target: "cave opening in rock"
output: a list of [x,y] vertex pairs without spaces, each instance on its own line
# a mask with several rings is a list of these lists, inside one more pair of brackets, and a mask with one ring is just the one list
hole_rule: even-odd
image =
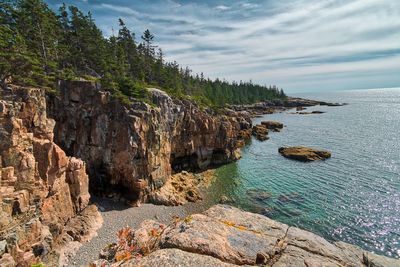
[[138,199],[139,195],[137,192],[134,192],[121,183],[113,184],[110,183],[109,175],[106,166],[102,163],[95,165],[88,169],[89,177],[89,191],[91,196],[104,197],[112,198],[116,200],[123,200],[134,201]]
[[223,164],[227,162],[227,158],[226,151],[223,149],[214,149],[212,155],[212,159],[211,161],[213,166],[218,166]]
[[184,156],[180,156],[176,157],[175,154],[171,154],[170,162],[173,173],[177,173],[183,171],[195,171],[199,170],[198,161],[198,155],[195,153],[192,154]]

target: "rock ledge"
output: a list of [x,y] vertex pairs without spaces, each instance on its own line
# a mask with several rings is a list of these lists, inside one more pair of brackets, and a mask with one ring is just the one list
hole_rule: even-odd
[[269,266],[390,266],[400,266],[400,261],[364,251],[358,247],[342,242],[331,243],[321,237],[309,232],[274,221],[262,215],[245,212],[233,207],[225,205],[217,205],[202,214],[197,214],[180,219],[167,226],[151,220],[143,222],[138,230],[124,229],[119,232],[120,239],[118,243],[107,246],[100,255],[104,258],[95,262],[92,266],[237,266],[241,265],[252,266],[256,265]]

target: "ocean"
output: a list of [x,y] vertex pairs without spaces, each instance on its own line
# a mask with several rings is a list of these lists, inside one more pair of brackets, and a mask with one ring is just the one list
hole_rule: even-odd
[[[357,90],[295,95],[300,97],[331,102],[345,102],[349,105],[337,107],[318,106],[309,108],[305,111],[319,110],[327,112],[323,114],[301,115],[290,114],[291,110],[254,119],[253,125],[267,119],[283,122],[285,126],[281,133],[269,133],[270,141],[260,142],[253,138],[242,151],[242,159],[234,163],[219,167],[216,171],[217,178],[209,192],[216,201],[223,195],[231,199],[233,204],[246,210],[261,213],[275,220],[313,232],[332,241],[344,241],[374,252],[396,258],[400,258],[400,89]],[[332,158],[325,161],[305,163],[286,159],[277,152],[280,146],[299,146],[297,145],[326,149],[332,152]]]

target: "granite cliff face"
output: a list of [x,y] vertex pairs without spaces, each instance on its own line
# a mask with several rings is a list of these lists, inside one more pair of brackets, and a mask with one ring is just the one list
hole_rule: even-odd
[[184,170],[202,170],[208,167],[233,161],[240,157],[240,151],[239,147],[243,145],[243,138],[250,136],[251,120],[245,112],[228,112],[218,115],[210,110],[202,110],[191,101],[174,99],[158,89],[149,89],[152,99],[153,105],[135,101],[130,105],[124,105],[112,98],[110,94],[97,88],[95,83],[87,82],[62,82],[60,87],[61,93],[59,97],[50,98],[48,107],[52,117],[56,120],[55,139],[68,154],[81,158],[87,163],[91,189],[96,193],[120,192],[131,201],[147,202],[156,191],[162,187],[170,177],[172,173]]
[[53,129],[55,122],[47,117],[46,108],[46,101],[44,90],[11,86],[9,90],[1,90],[0,105],[0,211],[0,266],[13,266],[17,264],[23,266],[32,264],[37,257],[46,261],[58,262],[58,255],[55,251],[71,241],[82,240],[89,231],[91,223],[98,218],[97,208],[89,206],[88,177],[85,170],[85,163],[79,159],[67,156],[62,149],[53,142]]
[[177,220],[169,225],[165,225],[151,220],[144,221],[139,228],[134,230],[126,228],[121,230],[118,234],[119,238],[118,243],[112,244],[104,248],[100,254],[101,259],[95,262],[92,266],[214,266],[282,266],[302,267],[319,266],[342,267],[346,266],[357,267],[367,266],[371,267],[400,266],[400,261],[370,253],[352,245],[342,242],[332,243],[312,233],[274,221],[264,216],[247,212],[225,205],[218,205],[201,214],[197,214]]

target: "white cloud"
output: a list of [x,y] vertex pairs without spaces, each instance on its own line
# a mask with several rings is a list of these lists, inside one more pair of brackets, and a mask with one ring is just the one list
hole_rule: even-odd
[[161,5],[141,6],[141,10],[131,7],[121,7],[103,3],[101,7],[129,16],[136,32],[149,27],[156,34],[156,39],[164,51],[168,60],[176,60],[183,66],[189,65],[195,72],[203,72],[211,77],[224,77],[231,80],[251,80],[264,84],[278,82],[289,90],[296,90],[296,80],[301,80],[302,88],[316,87],[323,79],[324,75],[329,79],[344,72],[353,73],[352,83],[337,81],[330,88],[359,87],[366,87],[368,83],[364,77],[366,73],[378,80],[381,74],[383,86],[388,81],[400,83],[400,75],[387,79],[386,73],[400,72],[399,56],[400,52],[400,1],[382,0],[325,1],[299,0],[276,2],[271,6],[267,2],[245,1],[227,5],[209,6],[200,2],[182,2],[177,7],[177,2],[170,0]]
[[114,11],[121,13],[121,14],[130,15],[140,16],[140,13],[133,9],[128,7],[123,6],[119,6],[115,5],[102,3],[100,6],[103,8]]
[[244,8],[248,9],[255,8],[259,7],[259,5],[254,3],[246,2],[244,3],[243,4],[242,2],[241,7]]
[[223,5],[219,5],[215,7],[216,10],[225,11],[230,9],[230,7]]

